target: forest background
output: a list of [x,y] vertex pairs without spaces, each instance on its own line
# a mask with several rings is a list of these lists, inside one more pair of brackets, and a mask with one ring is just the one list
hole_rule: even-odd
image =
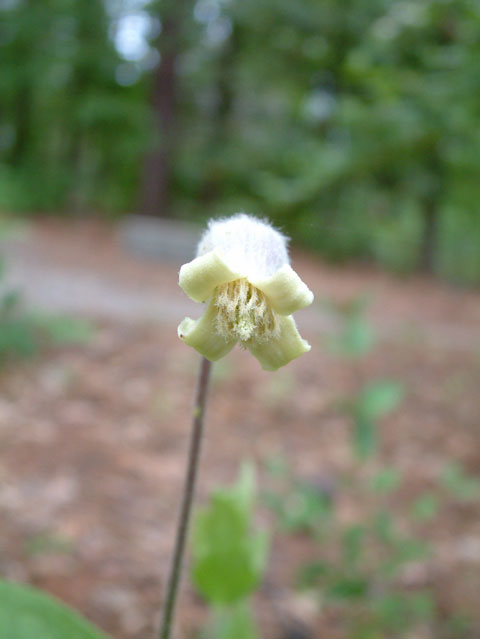
[[268,216],[298,242],[334,260],[372,260],[401,273],[421,269],[459,283],[480,283],[480,127],[480,4],[474,0],[108,0],[3,0],[0,4],[0,207],[4,212],[118,215],[131,212],[203,222],[206,217],[243,210]]

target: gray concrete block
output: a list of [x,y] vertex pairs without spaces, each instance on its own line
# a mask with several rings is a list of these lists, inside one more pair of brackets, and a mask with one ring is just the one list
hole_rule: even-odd
[[197,245],[201,235],[201,228],[193,224],[171,220],[138,215],[130,215],[121,222],[118,230],[122,244],[126,249],[135,255],[148,259],[171,262],[179,266],[195,257]]

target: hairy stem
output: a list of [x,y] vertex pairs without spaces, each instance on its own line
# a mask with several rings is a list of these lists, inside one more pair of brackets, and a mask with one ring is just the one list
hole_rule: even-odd
[[174,551],[167,585],[167,589],[159,635],[159,639],[171,639],[176,603],[179,587],[191,508],[194,496],[202,436],[205,410],[211,366],[211,362],[202,357],[196,399],[193,412],[193,419],[187,470],[180,513],[177,528]]

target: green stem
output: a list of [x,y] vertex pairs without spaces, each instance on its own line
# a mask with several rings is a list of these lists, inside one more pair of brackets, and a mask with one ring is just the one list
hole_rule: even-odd
[[194,496],[202,436],[205,410],[211,366],[211,362],[206,359],[202,358],[196,398],[193,413],[193,419],[187,470],[180,514],[177,529],[174,552],[167,585],[167,591],[160,630],[159,639],[170,639],[172,630],[176,603],[179,587],[191,508]]

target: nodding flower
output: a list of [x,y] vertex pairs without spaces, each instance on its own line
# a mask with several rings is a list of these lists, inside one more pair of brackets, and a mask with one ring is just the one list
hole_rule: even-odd
[[313,300],[313,294],[290,266],[287,248],[287,238],[266,222],[242,213],[226,219],[211,220],[198,246],[197,257],[180,268],[179,284],[188,296],[197,302],[208,302],[207,309],[201,318],[195,321],[187,317],[178,326],[178,336],[212,362],[226,355],[238,341],[255,356],[265,370],[276,370],[312,348],[299,334],[292,313],[309,305]]

